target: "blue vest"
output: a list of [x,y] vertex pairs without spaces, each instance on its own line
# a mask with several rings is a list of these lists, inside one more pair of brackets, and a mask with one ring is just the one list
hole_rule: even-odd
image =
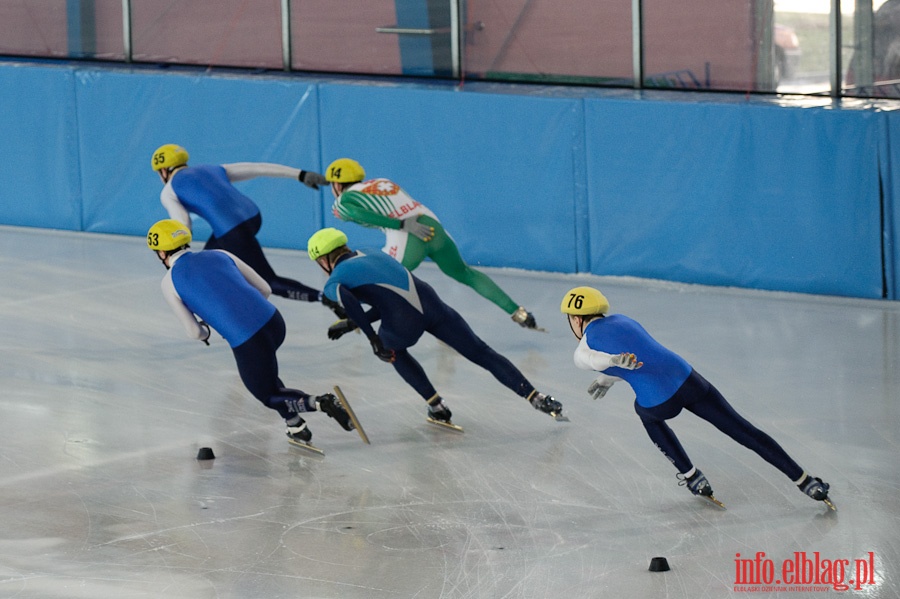
[[586,328],[584,333],[589,348],[615,355],[626,352],[635,354],[638,360],[643,362],[643,366],[635,370],[629,370],[616,367],[608,368],[603,373],[622,378],[630,385],[635,393],[638,405],[647,408],[661,404],[672,397],[685,381],[692,370],[691,366],[681,357],[657,342],[639,323],[619,313],[605,317],[592,320]]
[[231,184],[223,167],[216,165],[198,165],[184,168],[176,172],[171,181],[172,188],[182,204],[189,212],[196,214],[209,223],[215,236],[221,237],[236,226],[259,214],[259,209],[255,203]]
[[177,259],[171,270],[172,281],[178,294],[187,308],[206,322],[227,340],[231,347],[237,347],[249,339],[267,323],[277,310],[261,293],[246,280],[229,256],[219,251],[204,251],[195,253],[187,252]]

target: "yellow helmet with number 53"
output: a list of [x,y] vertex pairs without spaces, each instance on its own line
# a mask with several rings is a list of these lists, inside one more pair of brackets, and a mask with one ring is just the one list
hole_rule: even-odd
[[585,286],[581,286],[572,289],[566,293],[561,302],[561,312],[566,314],[586,316],[591,315],[606,314],[610,308],[607,298],[598,290],[594,288]]
[[190,244],[192,240],[192,235],[189,229],[182,223],[176,220],[170,219],[167,219],[156,222],[149,230],[147,236],[148,247],[152,250],[170,251],[181,247]]
[[153,154],[151,160],[151,166],[154,171],[158,171],[184,165],[189,161],[189,153],[181,146],[174,144],[166,144],[156,149]]

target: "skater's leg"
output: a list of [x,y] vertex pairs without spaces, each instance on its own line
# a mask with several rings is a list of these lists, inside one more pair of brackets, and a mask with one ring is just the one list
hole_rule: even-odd
[[535,388],[515,366],[506,358],[488,346],[482,339],[477,336],[465,320],[454,310],[444,304],[441,314],[427,330],[434,336],[448,345],[470,361],[489,371],[499,382],[523,398],[528,398],[535,392]]
[[756,453],[795,482],[803,478],[804,471],[773,438],[753,425],[735,411],[716,388],[696,372],[692,372],[682,389],[690,386],[698,399],[685,403],[685,408],[708,422],[733,439]]
[[[478,293],[501,308],[508,314],[512,314],[518,308],[518,304],[514,301],[487,275],[471,267],[464,262],[455,243],[439,222],[427,216],[421,216],[418,221],[435,228],[435,237],[427,243],[416,240],[421,243],[430,258],[437,264],[441,271],[455,280],[470,287]],[[406,257],[403,263],[408,269]]]
[[680,411],[680,406],[670,400],[652,408],[644,408],[635,402],[634,408],[650,438],[667,459],[675,466],[679,473],[690,476],[694,467],[677,437],[665,421],[676,416]]
[[437,393],[420,364],[406,349],[395,350],[395,359],[393,365],[398,374],[426,401],[437,395]]
[[232,253],[243,261],[261,276],[271,287],[274,295],[300,301],[315,302],[320,301],[321,295],[319,290],[305,285],[293,279],[278,276],[268,261],[256,236],[261,226],[261,215],[257,215],[232,229],[217,241],[218,248],[226,250]]
[[299,390],[285,388],[279,377],[276,352],[285,339],[285,324],[281,315],[277,310],[270,320],[260,330],[244,343],[234,348],[233,352],[241,379],[248,391],[265,406],[276,411],[285,419],[292,418],[300,412],[313,411],[315,407],[311,407],[309,395]]

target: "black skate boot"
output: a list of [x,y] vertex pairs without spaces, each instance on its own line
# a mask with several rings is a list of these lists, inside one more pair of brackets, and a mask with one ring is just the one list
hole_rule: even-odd
[[724,509],[724,505],[714,497],[712,488],[704,474],[699,469],[695,469],[694,475],[687,477],[680,473],[675,476],[679,479],[679,486],[686,486],[691,493],[707,500]]
[[336,420],[344,430],[351,431],[356,428],[348,414],[340,404],[334,394],[326,393],[315,398],[317,409],[326,413],[331,418]]
[[305,421],[301,418],[298,417],[298,422],[294,424],[287,424],[286,420],[287,429],[286,433],[290,441],[303,443],[307,444],[311,440],[312,434]]
[[287,429],[286,433],[289,443],[319,456],[324,456],[324,451],[311,443],[312,434],[304,420],[297,415],[295,424],[289,424],[286,420]]
[[451,422],[452,413],[439,395],[436,395],[429,400],[428,399],[427,420],[430,423],[451,429],[457,432],[464,432],[463,428]]
[[428,401],[428,410],[427,414],[428,418],[443,423],[450,423],[452,415],[452,413],[440,396],[436,396]]
[[533,329],[537,328],[536,322],[532,314],[523,307],[519,306],[511,315],[512,320],[524,328]]
[[540,393],[535,390],[527,398],[533,407],[538,410],[550,415],[555,419],[561,421],[569,420],[562,415],[563,406],[560,402],[556,401],[553,397],[546,394]]
[[333,311],[334,314],[341,320],[347,319],[347,315],[345,311],[342,306],[338,303],[331,300],[323,294],[321,296],[321,303],[326,307]]
[[836,508],[827,495],[831,486],[820,478],[811,476],[807,474],[805,478],[798,484],[798,488],[804,493],[815,500],[824,502],[831,510],[836,510]]

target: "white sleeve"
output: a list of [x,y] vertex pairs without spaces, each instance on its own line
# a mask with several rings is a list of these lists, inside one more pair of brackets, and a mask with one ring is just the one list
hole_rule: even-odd
[[574,362],[577,367],[585,370],[602,371],[610,367],[610,359],[613,355],[600,351],[594,350],[588,347],[586,337],[583,336],[574,354]]
[[268,163],[242,162],[222,165],[230,181],[241,181],[258,177],[272,177],[291,178],[299,181],[299,176],[301,169],[278,164]]
[[161,283],[162,292],[166,301],[184,327],[189,338],[197,340],[201,340],[208,336],[205,329],[201,327],[194,314],[185,306],[177,292],[172,281],[171,270],[167,272]]
[[191,217],[188,211],[181,203],[178,197],[172,188],[171,179],[163,188],[160,196],[161,202],[163,206],[169,214],[169,218],[176,220],[184,224],[190,230],[192,227]]
[[235,255],[225,250],[212,250],[218,251],[227,255],[232,259],[245,279],[263,295],[267,299],[271,293],[271,287],[257,272]]

